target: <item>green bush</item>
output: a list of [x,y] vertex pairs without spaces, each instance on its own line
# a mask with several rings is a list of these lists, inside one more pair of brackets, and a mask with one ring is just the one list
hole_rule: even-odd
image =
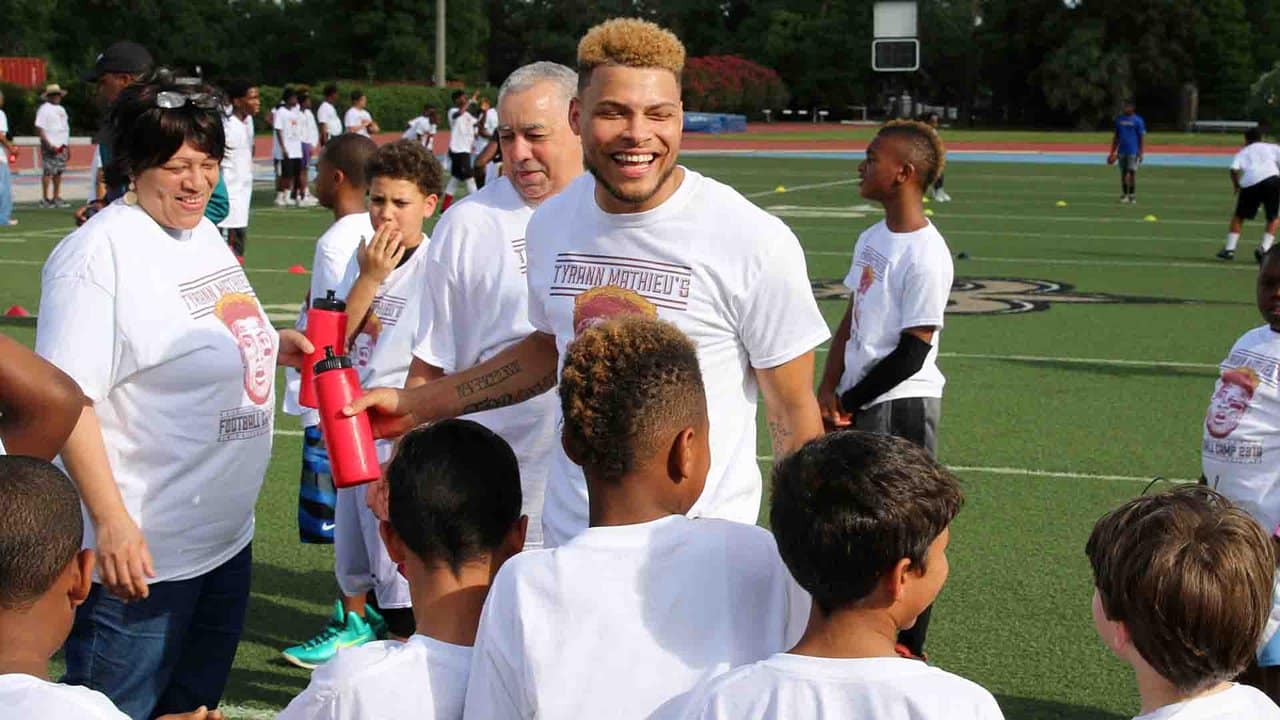
[[[77,80],[59,84],[67,93],[63,100],[71,126],[72,134],[77,136],[92,135],[97,131],[99,123],[99,112],[95,103],[96,85]],[[7,83],[0,83],[0,88],[5,98],[4,109],[9,122],[11,136],[31,136],[37,134],[34,125],[36,112],[43,101],[39,98],[42,90],[30,89]]]
[[1280,62],[1274,68],[1260,76],[1251,88],[1248,108],[1251,119],[1258,121],[1267,131],[1274,133],[1280,133]]
[[[307,89],[315,110],[323,100],[323,88],[332,81],[338,88],[337,110],[340,117],[349,109],[351,92],[358,89],[364,92],[368,99],[367,108],[383,132],[399,132],[404,130],[411,119],[419,115],[424,105],[430,105],[436,109],[442,129],[447,129],[446,112],[451,105],[450,96],[456,88],[404,83],[384,84],[371,84],[340,80],[290,84],[295,89]],[[277,105],[283,93],[283,87],[271,86],[259,86],[262,102],[262,112],[254,127],[261,133],[269,134],[270,109]],[[497,87],[482,87],[479,94],[496,103]],[[473,88],[461,88],[468,93],[474,92]]]

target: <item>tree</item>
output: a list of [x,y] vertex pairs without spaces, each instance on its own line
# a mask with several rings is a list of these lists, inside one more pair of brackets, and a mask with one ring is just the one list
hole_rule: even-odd
[[1094,21],[1075,26],[1062,45],[1051,52],[1038,72],[1049,106],[1075,120],[1076,125],[1082,129],[1091,129],[1104,123],[1111,115],[1117,98],[1129,97],[1132,91],[1132,79],[1127,54],[1106,46],[1105,29],[1101,22]]

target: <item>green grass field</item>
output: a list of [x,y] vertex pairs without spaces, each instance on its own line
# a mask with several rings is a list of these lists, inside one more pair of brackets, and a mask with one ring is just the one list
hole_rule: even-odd
[[[986,143],[1037,143],[1108,144],[1112,141],[1112,132],[1064,131],[1033,131],[998,129],[959,129],[943,128],[943,137],[949,142]],[[813,124],[811,129],[763,133],[766,126],[756,126],[756,133],[730,133],[714,135],[699,135],[699,138],[730,141],[767,139],[782,141],[869,141],[879,128],[879,124],[848,126],[827,124]],[[1149,145],[1185,145],[1239,147],[1242,143],[1241,132],[1217,133],[1197,133],[1157,131],[1149,133],[1144,140]]]
[[[952,574],[935,610],[929,644],[934,662],[991,688],[1010,718],[1128,718],[1139,708],[1130,676],[1095,639],[1088,610],[1092,589],[1083,546],[1095,518],[1143,489],[1152,476],[1187,479],[1198,477],[1200,426],[1219,360],[1237,336],[1260,322],[1253,304],[1254,265],[1249,253],[1261,228],[1249,225],[1241,259],[1230,265],[1213,260],[1232,202],[1221,170],[1147,168],[1140,173],[1140,206],[1118,205],[1115,170],[1103,167],[958,163],[947,169],[947,186],[956,202],[930,206],[953,252],[969,255],[956,263],[956,279],[984,282],[990,297],[993,277],[1046,281],[1074,286],[1042,311],[999,315],[952,314],[942,338],[940,363],[949,380],[940,432],[942,458],[962,476],[968,500],[953,529]],[[226,699],[236,717],[269,716],[306,684],[306,673],[281,662],[278,651],[318,631],[335,595],[329,547],[299,545],[294,518],[299,449],[296,421],[280,415],[275,453],[259,504],[254,586],[247,627]],[[804,243],[814,280],[842,279],[857,234],[881,216],[857,197],[854,163],[847,162],[698,158],[689,165],[732,184],[784,217]],[[286,318],[304,295],[307,278],[283,272],[292,263],[310,264],[313,242],[328,220],[322,210],[276,210],[262,193],[252,219],[247,270],[263,302]],[[68,212],[20,208],[21,227],[0,234],[0,305],[38,306],[40,262],[71,224]],[[820,305],[833,326],[843,310],[843,300],[823,300]],[[30,343],[33,329],[9,325],[4,330]],[[758,448],[764,464],[771,452],[764,432]]]

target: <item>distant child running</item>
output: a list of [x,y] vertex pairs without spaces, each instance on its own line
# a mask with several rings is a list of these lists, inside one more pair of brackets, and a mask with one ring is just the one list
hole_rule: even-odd
[[1230,167],[1230,173],[1233,189],[1237,197],[1235,210],[1231,219],[1225,246],[1216,256],[1221,259],[1233,261],[1244,219],[1255,219],[1260,208],[1264,210],[1266,222],[1260,245],[1254,251],[1255,258],[1261,264],[1262,256],[1274,245],[1276,229],[1280,224],[1280,146],[1262,141],[1262,132],[1256,127],[1245,131],[1245,145],[1235,156]]

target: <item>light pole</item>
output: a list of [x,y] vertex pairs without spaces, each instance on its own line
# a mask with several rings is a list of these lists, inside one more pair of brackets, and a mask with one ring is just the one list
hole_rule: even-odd
[[444,87],[446,83],[446,69],[445,65],[446,51],[446,0],[436,0],[436,41],[435,64],[435,86]]

